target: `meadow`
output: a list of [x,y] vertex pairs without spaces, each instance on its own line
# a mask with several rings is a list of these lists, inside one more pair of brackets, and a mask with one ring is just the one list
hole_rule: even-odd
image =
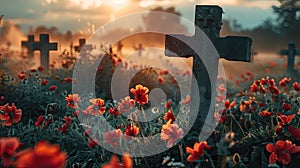
[[[72,90],[72,85],[76,85],[78,79],[73,78],[73,71],[76,58],[61,53],[60,60],[51,65],[50,71],[46,72],[44,67],[30,68],[26,65],[18,64],[17,70],[8,65],[12,65],[9,53],[1,58],[0,70],[0,164],[4,167],[42,167],[57,168],[61,167],[84,168],[100,167],[107,168],[156,167],[218,167],[222,168],[245,167],[278,167],[293,168],[298,167],[300,156],[300,89],[299,76],[285,74],[284,64],[272,60],[263,62],[257,58],[245,68],[246,63],[236,63],[224,62],[226,77],[218,80],[225,80],[226,86],[220,85],[216,88],[218,95],[216,101],[225,107],[214,112],[214,119],[219,123],[206,141],[198,141],[198,135],[202,128],[188,130],[184,127],[189,121],[183,119],[181,114],[189,114],[190,95],[178,98],[178,81],[188,82],[191,78],[191,71],[184,71],[176,69],[144,68],[143,66],[124,62],[116,56],[107,53],[97,70],[95,94],[80,95]],[[127,89],[128,95],[116,100],[112,99],[112,95],[109,91],[111,78],[119,65],[125,74],[136,70],[140,74],[133,79]],[[157,139],[166,150],[162,152],[147,156],[151,151],[137,151],[144,145],[149,143]],[[150,100],[151,90],[158,87],[166,91],[167,99],[161,100]],[[150,122],[142,122],[136,119],[145,118],[153,117]],[[178,79],[172,78],[172,73],[182,76]],[[31,58],[23,57],[21,62],[25,62]],[[118,154],[110,151],[123,151]],[[92,58],[89,63],[94,64]],[[204,122],[204,117],[199,120]],[[157,106],[153,107],[155,101]],[[139,157],[132,156],[133,153]],[[238,71],[243,67],[243,71]]]

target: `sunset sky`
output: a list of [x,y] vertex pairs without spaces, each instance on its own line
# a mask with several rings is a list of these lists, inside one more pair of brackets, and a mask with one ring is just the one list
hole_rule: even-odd
[[230,19],[235,19],[246,28],[253,28],[259,24],[267,18],[274,18],[271,8],[272,5],[277,5],[279,4],[277,0],[207,0],[1,0],[0,15],[5,15],[4,21],[9,20],[21,26],[25,32],[28,32],[30,26],[35,27],[41,25],[49,27],[54,26],[58,27],[60,31],[64,32],[68,30],[87,32],[94,31],[102,25],[121,16],[134,13],[134,12],[145,11],[157,6],[166,7],[174,6],[183,16],[193,22],[194,14],[194,6],[197,4],[216,4],[222,7],[225,12],[223,18]]

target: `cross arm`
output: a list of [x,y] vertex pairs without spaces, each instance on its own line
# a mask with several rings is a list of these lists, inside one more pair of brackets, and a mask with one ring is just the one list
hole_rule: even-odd
[[[165,55],[168,56],[174,56],[178,55],[179,57],[183,57],[187,58],[192,56],[194,55],[194,51],[186,44],[182,41],[178,39],[189,38],[183,35],[166,35],[165,44]],[[174,55],[175,54],[177,55]]]
[[228,36],[226,37],[220,38],[215,41],[214,44],[221,58],[223,58],[230,61],[239,61],[250,62],[251,60],[251,50],[252,42],[251,38],[247,37],[235,36]]

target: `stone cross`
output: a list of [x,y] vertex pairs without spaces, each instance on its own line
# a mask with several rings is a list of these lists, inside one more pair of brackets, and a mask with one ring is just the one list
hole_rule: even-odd
[[[224,37],[220,37],[220,31],[222,24],[222,17],[223,11],[221,7],[213,5],[196,5],[195,21],[195,25],[199,28],[205,33],[217,50],[221,58],[228,60],[250,62],[251,60],[251,51],[252,41],[249,37],[230,36]],[[195,41],[199,41],[199,45],[201,44],[200,39],[201,35],[199,31],[196,30],[194,36],[174,35],[166,35],[165,44],[165,56],[174,56],[174,53],[181,57],[189,57],[193,56],[193,74],[195,77],[199,90],[200,99],[202,106],[198,109],[200,109],[200,113],[207,113],[210,105],[210,101],[212,97],[211,90],[217,88],[214,88],[216,84],[211,84],[209,75],[202,60],[200,58],[197,53],[186,44],[178,39],[187,39],[187,41],[192,39]],[[210,57],[210,55],[205,55],[205,57]],[[217,72],[218,66],[215,67]],[[195,85],[194,81],[191,85]]]
[[75,46],[74,48],[76,52],[80,52],[82,48],[87,51],[91,51],[93,48],[93,46],[91,45],[85,45],[86,43],[86,39],[79,39],[79,46]]
[[300,56],[300,50],[296,50],[295,45],[294,43],[290,43],[289,45],[288,43],[288,49],[286,50],[281,50],[280,53],[282,55],[287,55],[288,57],[287,71],[288,73],[292,73],[294,72],[294,68],[295,56]]
[[28,56],[30,58],[34,57],[33,56],[33,50],[34,52],[33,48],[34,40],[34,35],[28,35],[28,40],[26,41],[21,41],[21,46],[25,48],[27,48]]
[[47,72],[49,69],[49,51],[53,50],[57,50],[57,43],[49,43],[49,35],[47,34],[40,34],[40,41],[38,42],[34,42],[33,49],[34,50],[39,50],[41,55],[40,61],[42,66],[44,67]]

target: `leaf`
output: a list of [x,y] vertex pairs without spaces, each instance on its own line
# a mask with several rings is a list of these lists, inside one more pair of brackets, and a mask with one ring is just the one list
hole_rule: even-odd
[[268,165],[268,160],[264,152],[264,148],[262,148],[261,151],[261,163],[262,167],[267,167]]

